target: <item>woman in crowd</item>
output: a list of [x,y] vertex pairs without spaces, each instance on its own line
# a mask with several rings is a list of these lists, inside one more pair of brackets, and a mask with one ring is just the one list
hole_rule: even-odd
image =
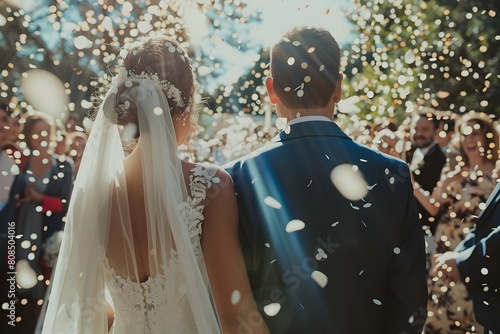
[[[434,256],[454,249],[465,237],[474,224],[474,220],[484,207],[486,201],[495,185],[495,181],[492,176],[498,156],[499,136],[490,119],[477,114],[471,114],[464,117],[459,127],[461,155],[457,157],[457,162],[452,170],[445,168],[440,182],[433,192],[432,196],[428,196],[415,184],[415,197],[433,216],[438,217],[435,235],[435,248],[432,252]],[[426,325],[428,333],[482,333],[482,327],[476,323],[473,313],[472,304],[465,287],[461,282],[455,282],[449,286],[441,279],[443,273],[430,273],[429,290],[429,317]]]

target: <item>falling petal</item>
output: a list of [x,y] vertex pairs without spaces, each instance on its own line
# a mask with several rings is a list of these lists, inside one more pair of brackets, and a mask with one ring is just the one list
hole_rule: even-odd
[[27,71],[20,81],[24,96],[29,103],[38,111],[42,111],[57,119],[65,119],[67,106],[69,102],[69,97],[63,84],[57,76],[50,72],[44,70],[36,69]]
[[274,316],[278,314],[281,308],[281,305],[278,303],[270,303],[272,304],[265,305],[263,308],[263,309],[267,316],[273,317]]
[[37,284],[37,275],[35,271],[31,267],[27,260],[19,260],[16,264],[16,271],[17,273],[16,278],[16,282],[20,287],[25,289],[29,289],[33,287]]
[[407,64],[411,64],[415,62],[415,55],[413,51],[414,50],[409,50],[405,53],[404,57],[405,61]]
[[328,277],[323,273],[317,270],[316,270],[311,273],[311,278],[322,288],[323,288],[327,285],[328,281]]
[[280,117],[276,119],[276,125],[277,129],[281,130],[285,129],[287,125],[288,119],[284,117]]
[[296,219],[292,220],[286,225],[285,231],[289,233],[295,232],[301,230],[305,228],[305,224],[303,221]]
[[80,35],[82,36],[79,36],[75,37],[73,41],[76,49],[81,50],[91,48],[93,44],[86,36]]
[[270,196],[266,196],[264,200],[264,203],[269,206],[276,209],[281,209],[282,205],[277,200]]
[[341,222],[338,221],[334,223],[330,226],[334,227],[336,226]]
[[354,165],[347,164],[343,164],[334,168],[331,173],[330,176],[332,182],[337,189],[343,196],[349,200],[358,200],[366,196],[368,192],[366,182],[358,169],[354,168]]
[[238,304],[239,303],[241,299],[241,295],[239,291],[238,290],[234,290],[231,296],[231,304],[234,305]]
[[377,299],[373,299],[373,303],[377,305],[382,305],[382,302],[381,301]]

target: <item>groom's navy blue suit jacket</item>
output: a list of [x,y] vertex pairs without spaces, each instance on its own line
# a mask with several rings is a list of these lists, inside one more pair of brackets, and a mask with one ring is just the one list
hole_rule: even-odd
[[[231,164],[227,169],[232,176],[238,201],[240,220],[240,237],[250,282],[257,304],[272,333],[420,333],[426,317],[427,296],[424,242],[407,166],[403,161],[386,156],[354,142],[333,122],[311,121],[292,125],[289,133],[281,132],[272,144]],[[331,170],[342,164],[356,166],[365,179],[368,192],[362,199],[350,200],[343,196],[331,181]],[[242,327],[250,328],[255,318],[240,319]],[[340,176],[341,181],[347,181],[347,188],[356,189],[349,177]]]
[[494,333],[500,333],[500,184],[498,184],[488,200],[486,208],[478,218],[475,228],[469,233],[464,241],[459,245],[455,251],[460,252],[457,262],[458,269],[472,298],[474,307],[474,312],[478,322]]

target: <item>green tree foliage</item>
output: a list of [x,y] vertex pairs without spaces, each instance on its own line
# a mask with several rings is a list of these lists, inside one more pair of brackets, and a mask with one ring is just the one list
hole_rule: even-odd
[[500,55],[500,36],[499,3],[490,1],[436,0],[427,1],[409,0],[356,0],[356,11],[349,17],[357,27],[358,35],[350,49],[345,52],[346,60],[345,66],[347,79],[344,83],[345,96],[359,96],[358,106],[360,115],[369,119],[388,117],[402,120],[414,109],[415,105],[432,107],[438,110],[450,110],[457,113],[464,113],[472,110],[500,116],[500,77],[495,69]]
[[[155,31],[171,35],[187,46],[188,39],[180,13],[183,9],[181,1],[151,0],[144,1],[106,0],[97,1],[89,0],[68,0],[64,1],[40,0],[35,2],[35,6],[27,6],[21,9],[22,3],[14,1],[1,3],[0,14],[7,20],[0,30],[1,42],[0,63],[2,65],[0,94],[3,99],[9,99],[14,95],[22,100],[22,94],[19,90],[19,78],[29,69],[36,68],[48,71],[56,75],[64,84],[71,100],[70,111],[82,115],[89,104],[92,94],[102,88],[109,78],[105,75],[113,71],[123,46]],[[26,107],[26,102],[22,101],[21,106]]]

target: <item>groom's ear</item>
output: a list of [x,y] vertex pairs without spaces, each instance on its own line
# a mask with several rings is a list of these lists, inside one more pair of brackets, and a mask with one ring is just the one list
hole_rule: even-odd
[[272,104],[276,104],[278,100],[278,98],[274,89],[273,79],[270,77],[266,77],[265,82],[269,98]]
[[337,83],[336,88],[333,95],[334,101],[336,103],[337,103],[341,100],[342,94],[342,86],[343,74],[341,73],[339,73]]

